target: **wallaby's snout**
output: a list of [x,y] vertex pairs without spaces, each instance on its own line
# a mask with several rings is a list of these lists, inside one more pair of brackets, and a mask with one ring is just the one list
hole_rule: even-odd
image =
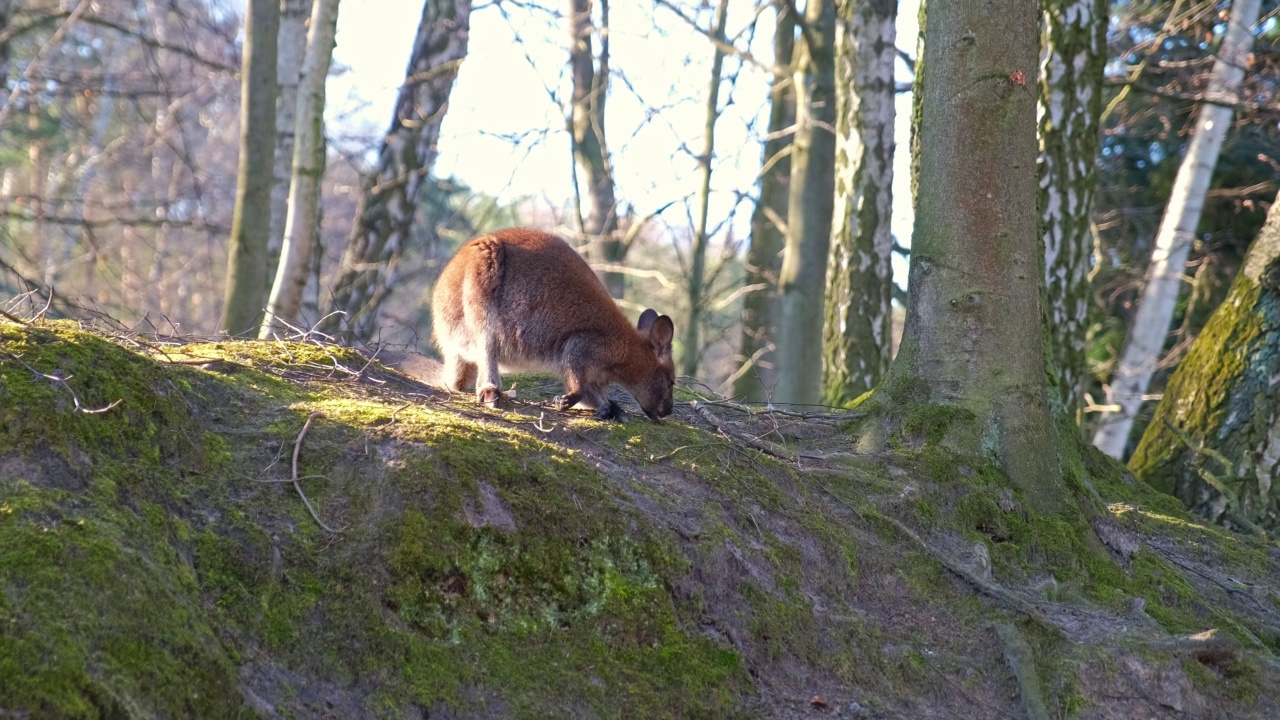
[[672,354],[673,324],[669,316],[660,316],[653,309],[646,309],[641,315],[637,324],[637,330],[644,339],[654,360],[653,368],[640,382],[628,385],[628,389],[648,417],[656,422],[672,413],[675,370]]

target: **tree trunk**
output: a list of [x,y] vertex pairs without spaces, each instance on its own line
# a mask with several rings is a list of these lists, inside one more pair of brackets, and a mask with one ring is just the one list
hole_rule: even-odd
[[325,85],[334,47],[339,0],[315,0],[297,96],[295,140],[287,216],[281,256],[268,303],[267,313],[259,336],[265,340],[284,328],[281,320],[296,321],[311,267],[311,257],[318,228],[320,192],[326,157],[324,129]]
[[[605,133],[605,113],[609,75],[608,0],[601,0],[601,47],[598,63],[593,51],[592,39],[594,32],[591,15],[591,0],[571,0],[570,25],[570,66],[573,82],[570,125],[574,161],[583,178],[576,178],[575,193],[580,194],[580,183],[585,178],[590,208],[586,217],[578,216],[589,248],[600,247],[603,262],[612,265],[620,264],[625,258],[627,248],[618,236],[618,220],[614,178]],[[622,298],[625,291],[625,276],[618,272],[606,271],[603,276],[606,287],[614,298]]]
[[786,235],[785,221],[789,195],[792,137],[789,130],[795,123],[795,95],[790,70],[794,48],[795,15],[790,2],[774,0],[777,14],[774,41],[774,65],[785,72],[774,76],[770,96],[771,109],[759,181],[759,195],[751,220],[751,235],[743,284],[754,289],[744,296],[741,365],[732,378],[734,395],[747,402],[764,400],[772,389],[776,379],[771,348],[776,337],[779,299],[777,295],[778,278]]
[[325,325],[326,332],[334,332],[341,323],[348,338],[370,339],[378,329],[380,307],[397,283],[400,258],[404,255],[423,190],[437,155],[437,142],[453,84],[467,49],[471,0],[426,0],[406,73],[406,79],[400,91],[390,129],[385,135],[373,170],[365,180],[349,242],[341,260],[339,278],[333,290],[332,310],[346,314],[333,316]]
[[920,127],[920,179],[911,257],[906,326],[898,354],[876,397],[891,408],[927,404],[966,418],[947,427],[949,446],[996,460],[1034,511],[1053,512],[1064,506],[1059,440],[1049,411],[1041,307],[1041,249],[1036,208],[1035,74],[1038,62],[1038,16],[1016,0],[986,2],[929,2]]
[[1043,0],[1045,21],[1043,57],[1039,87],[1040,206],[1045,254],[1046,301],[1052,360],[1059,374],[1059,395],[1067,414],[1075,418],[1081,401],[1086,370],[1085,345],[1090,300],[1088,278],[1092,246],[1091,217],[1096,183],[1095,160],[1100,149],[1103,69],[1107,59],[1106,38],[1108,3],[1104,0]]
[[[102,156],[107,144],[107,135],[116,112],[116,98],[119,88],[119,79],[111,74],[104,79],[102,91],[98,95],[98,108],[94,119],[89,142],[82,157],[83,161],[77,171],[76,183],[71,202],[72,206],[71,216],[80,223],[64,225],[65,245],[61,267],[70,267],[77,247],[89,232],[84,224],[87,198],[95,189],[94,185],[99,166],[107,159]],[[110,56],[115,45],[114,38],[110,36],[96,39],[102,43],[102,56]],[[56,286],[56,277],[46,277],[48,284]]]
[[276,53],[279,12],[278,0],[248,0],[246,9],[245,36],[242,64],[240,151],[223,308],[219,329],[234,336],[252,332],[259,324],[264,303],[267,273],[266,254],[271,215],[270,197],[275,125]]
[[895,102],[894,74],[897,0],[862,2],[840,0],[836,34],[837,104],[835,191],[831,254],[828,268],[826,314],[823,337],[822,398],[829,405],[842,405],[873,389],[890,366],[892,345],[892,279],[891,256],[893,241],[891,230]]
[[692,377],[696,375],[700,352],[699,329],[705,290],[704,286],[706,257],[708,242],[708,220],[712,172],[712,162],[715,145],[715,126],[720,114],[719,97],[724,55],[721,44],[726,42],[725,37],[728,0],[719,0],[711,36],[719,42],[714,45],[712,71],[706,109],[703,152],[698,160],[702,175],[698,198],[698,213],[694,230],[694,242],[687,286],[689,307],[681,358],[681,374]]
[[1120,460],[1125,453],[1133,424],[1159,359],[1174,312],[1186,262],[1200,218],[1207,189],[1232,117],[1237,88],[1244,74],[1253,40],[1252,28],[1258,19],[1260,0],[1237,0],[1233,3],[1227,28],[1209,80],[1205,103],[1199,109],[1195,131],[1178,172],[1156,239],[1142,297],[1111,383],[1110,402],[1120,407],[1118,411],[1102,413],[1093,443],[1106,454]]
[[[10,42],[0,42],[0,109],[7,103],[8,93],[8,80],[9,64],[11,55]],[[0,32],[7,30],[12,19],[14,0],[0,0]]]
[[273,181],[271,193],[271,226],[268,245],[268,283],[272,281],[278,264],[283,242],[291,182],[297,112],[299,80],[307,47],[307,24],[312,12],[312,0],[280,0],[281,16],[278,33],[277,78],[279,89],[277,105],[275,149],[273,163]]
[[835,120],[834,55],[835,15],[834,0],[813,0],[807,4],[794,69],[797,103],[797,120],[792,157],[792,172],[788,211],[788,235],[780,278],[781,314],[778,343],[775,351],[778,379],[773,400],[790,404],[817,404],[820,399],[822,360],[822,335],[824,295],[834,199]]
[[1226,300],[1218,307],[1171,378],[1153,420],[1142,437],[1129,465],[1138,477],[1160,490],[1177,495],[1190,509],[1212,521],[1228,521],[1239,529],[1259,526],[1273,532],[1280,527],[1280,382],[1280,268],[1280,195],[1270,208],[1268,221],[1252,245]]

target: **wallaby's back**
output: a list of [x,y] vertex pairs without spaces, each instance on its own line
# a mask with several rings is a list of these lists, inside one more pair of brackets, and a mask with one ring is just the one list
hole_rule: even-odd
[[610,418],[619,412],[603,394],[609,382],[616,381],[627,387],[652,417],[670,413],[670,392],[674,377],[670,343],[672,331],[670,318],[647,310],[636,327],[628,321],[590,267],[566,242],[551,234],[527,228],[511,228],[476,238],[463,245],[441,273],[433,294],[433,331],[435,342],[445,359],[445,380],[456,390],[475,382],[480,402],[497,402],[498,369],[546,369],[566,377],[567,398],[590,407],[612,406]]

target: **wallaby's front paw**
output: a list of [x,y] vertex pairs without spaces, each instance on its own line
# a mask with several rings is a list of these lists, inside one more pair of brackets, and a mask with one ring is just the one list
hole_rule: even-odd
[[497,387],[490,385],[477,390],[477,402],[491,408],[497,408],[501,403],[501,393]]
[[606,403],[598,408],[595,413],[595,417],[600,420],[616,420],[620,421],[624,419],[625,415],[624,411],[613,400],[608,400]]
[[553,398],[552,403],[555,410],[563,412],[577,405],[581,401],[583,396],[580,392],[567,392],[569,393]]

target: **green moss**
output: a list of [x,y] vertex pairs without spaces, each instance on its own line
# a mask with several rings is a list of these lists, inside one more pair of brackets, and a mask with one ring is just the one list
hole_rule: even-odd
[[132,715],[229,716],[242,711],[232,656],[217,642],[210,623],[199,612],[199,591],[193,574],[167,546],[168,522],[152,505],[141,518],[123,508],[106,514],[76,507],[66,492],[36,487],[28,482],[10,481],[0,486],[0,598],[0,695],[9,709],[41,716],[88,717]]

